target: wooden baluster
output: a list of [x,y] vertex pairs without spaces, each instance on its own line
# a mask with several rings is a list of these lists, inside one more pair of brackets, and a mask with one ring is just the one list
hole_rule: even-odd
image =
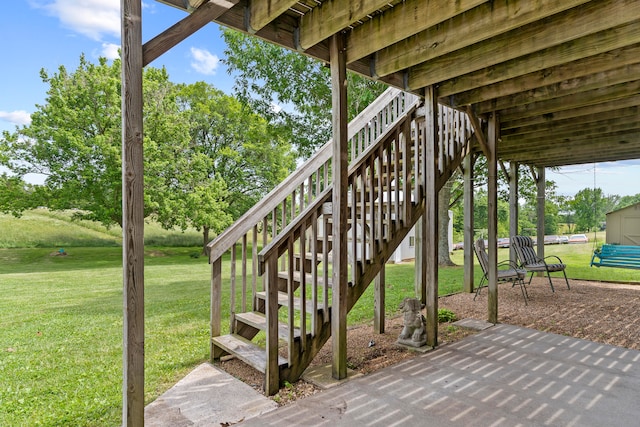
[[356,285],[356,280],[364,271],[367,255],[367,226],[368,226],[366,217],[367,211],[367,204],[366,197],[367,193],[366,188],[367,179],[366,174],[366,164],[364,161],[359,171],[360,179],[360,205],[359,209],[360,213],[360,245],[361,253],[359,258],[360,260],[360,264],[354,263],[355,266],[359,265],[358,270],[353,270],[353,284]]
[[311,220],[312,221],[311,228],[311,238],[310,242],[311,246],[311,275],[312,297],[311,329],[313,336],[317,335],[319,326],[317,321],[318,311],[318,279],[317,275],[318,271],[318,257],[317,242],[319,237],[318,234],[318,215],[317,211],[314,211]]
[[302,228],[300,232],[300,244],[299,242],[300,250],[300,323],[301,345],[302,352],[306,347],[306,314],[307,316],[306,307],[307,296],[306,287],[306,276],[307,272],[306,265],[306,251],[307,225],[306,221],[303,221]]
[[230,285],[231,290],[230,299],[230,332],[235,334],[235,319],[236,303],[235,299],[236,293],[236,243],[234,243],[231,248]]
[[258,253],[258,228],[257,224],[253,226],[252,243],[252,292],[251,296],[252,302],[252,310],[255,311],[256,309],[256,303],[257,281],[257,275]]
[[376,235],[377,223],[375,215],[376,204],[375,199],[375,191],[376,187],[375,182],[375,153],[371,153],[367,162],[369,171],[368,178],[369,202],[369,259],[373,260],[374,257],[377,253],[377,248],[376,246],[377,242]]
[[411,151],[410,130],[410,121],[407,118],[402,125],[402,146],[403,160],[402,164],[403,174],[403,218],[405,226],[411,222],[410,214],[411,216],[411,169],[412,163],[410,149]]
[[241,303],[242,313],[246,312],[247,287],[247,234],[245,233],[242,238],[242,299]]
[[329,249],[328,247],[329,243],[329,238],[328,233],[329,227],[329,223],[328,219],[325,214],[323,217],[323,286],[323,323],[327,323],[330,321],[329,312],[329,291],[328,293],[329,285],[329,273],[328,269],[329,265],[329,259],[328,255]]
[[293,233],[287,238],[287,251],[286,255],[287,265],[287,285],[288,307],[288,358],[290,365],[294,359],[293,347],[294,339],[295,320],[294,303],[295,305],[294,296],[294,246]]
[[394,163],[394,212],[397,226],[399,227],[401,223],[402,219],[400,215],[400,160],[401,156],[400,149],[400,140],[399,142],[400,135],[398,131],[396,130],[393,141]]

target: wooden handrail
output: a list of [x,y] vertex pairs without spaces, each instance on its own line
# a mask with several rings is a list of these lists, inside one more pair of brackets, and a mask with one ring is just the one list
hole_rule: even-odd
[[[332,157],[332,139],[325,144],[312,157],[280,184],[271,191],[229,227],[207,245],[209,256],[209,261],[212,262],[217,259],[254,226],[281,204],[283,200],[299,187],[304,184],[306,180]],[[348,138],[351,139],[376,117],[390,103],[402,93],[399,89],[389,88],[373,103],[366,108],[351,121],[348,127]],[[405,106],[399,117],[405,114],[407,110],[416,107],[419,102],[420,98],[411,94],[405,94]]]

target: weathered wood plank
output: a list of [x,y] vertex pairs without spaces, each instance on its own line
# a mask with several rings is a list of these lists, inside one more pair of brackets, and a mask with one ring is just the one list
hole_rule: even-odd
[[351,63],[392,44],[396,43],[421,31],[448,20],[453,17],[485,2],[487,0],[467,0],[452,2],[448,0],[407,0],[387,10],[382,14],[377,15],[363,24],[354,28],[347,36],[347,62]]
[[297,3],[297,0],[264,0],[262,1],[253,1],[249,2],[249,31],[254,33],[263,28],[268,24]]
[[[397,44],[386,47],[380,46],[375,67],[376,74],[382,76],[401,70],[492,38],[584,3],[587,0],[547,0],[543,1],[517,0],[515,1],[503,1],[485,2],[481,5],[443,22],[439,25],[428,28],[413,37],[409,37]],[[385,29],[376,29],[382,38],[389,31]],[[448,2],[446,9],[451,9],[457,6],[457,2]],[[425,13],[431,14],[433,10],[424,7]],[[420,51],[420,55],[415,54]]]
[[[458,107],[471,104],[476,104],[476,110],[479,114],[491,111],[490,107],[501,109],[527,102],[524,98],[529,96],[533,99],[542,99],[549,95],[544,88],[549,88],[552,94],[564,86],[563,81],[571,88],[586,86],[586,90],[596,87],[590,87],[602,77],[601,72],[609,75],[602,80],[607,81],[621,82],[628,65],[634,67],[640,62],[640,45],[630,47],[619,49],[549,68],[522,76],[456,94],[446,99],[451,107]],[[502,103],[507,103],[503,107]]]
[[[535,52],[526,56],[495,64],[480,70],[459,76],[455,79],[441,82],[439,86],[440,94],[454,94],[489,85],[535,72],[543,72],[549,68],[559,66],[593,56],[640,43],[640,26],[638,21],[607,29],[597,33],[574,39],[566,43]],[[409,87],[420,87],[422,77],[417,76],[415,81],[409,80]]]
[[122,102],[122,187],[123,209],[122,227],[123,239],[123,304],[124,308],[123,337],[123,392],[122,425],[127,426],[142,426],[144,421],[144,239],[143,138],[142,43],[141,0],[122,1],[121,14],[122,38]]
[[240,1],[238,0],[210,0],[200,6],[192,13],[143,45],[143,66],[147,65],[188,37],[224,13]]
[[[224,335],[213,338],[214,345],[217,345],[246,363],[253,367],[260,372],[265,373],[267,369],[267,362],[265,350],[249,340],[239,335],[230,334],[228,335]],[[288,363],[286,359],[278,355],[277,362],[279,366],[284,366]]]
[[579,108],[623,99],[627,97],[631,94],[640,93],[640,80],[624,82],[609,86],[603,86],[590,90],[567,95],[554,97],[546,100],[532,102],[522,105],[503,110],[501,114],[505,121],[513,121],[535,116],[555,114],[557,112]]
[[306,49],[326,39],[334,34],[339,32],[353,23],[375,12],[379,9],[388,4],[388,0],[328,0],[315,7],[309,12],[302,16],[300,27],[300,45],[302,49]]
[[535,125],[541,125],[547,123],[552,120],[562,120],[581,117],[616,110],[638,106],[640,102],[640,95],[635,95],[630,97],[602,103],[594,105],[590,105],[573,109],[554,112],[552,116],[542,116],[542,115],[524,118],[510,121],[501,122],[502,129],[507,129]]
[[[629,24],[637,19],[640,14],[640,2],[633,0],[620,1],[616,0],[592,2],[577,8],[496,36],[488,40],[449,53],[411,68],[409,87],[422,87],[476,71],[486,69],[497,63],[505,62],[590,35],[607,30],[614,26]],[[377,66],[375,71],[381,75],[385,75]]]
[[468,153],[464,160],[463,175],[464,179],[463,184],[464,199],[463,197],[464,235],[464,291],[470,293],[474,291],[474,263],[473,254],[474,218],[474,169],[475,157],[473,153]]
[[425,165],[425,191],[423,229],[423,258],[426,262],[424,267],[425,271],[425,281],[426,309],[427,331],[427,345],[434,347],[438,344],[438,215],[438,192],[437,183],[438,167],[436,163],[436,152],[438,143],[437,114],[438,109],[436,88],[430,85],[425,91],[425,107],[426,111],[425,118]]
[[493,113],[489,121],[488,134],[487,138],[488,150],[487,162],[488,186],[487,206],[488,212],[488,266],[489,270],[487,275],[488,283],[488,322],[493,323],[498,323],[498,295],[497,276],[498,270],[497,266],[498,262],[497,251],[497,227],[498,223],[497,214],[498,213],[497,206],[497,147],[499,135],[499,122],[497,114]]
[[348,281],[346,236],[348,227],[347,216],[348,169],[347,98],[346,61],[345,62],[344,35],[338,34],[331,37],[330,45],[331,59],[332,115],[333,139],[333,196],[332,209],[333,229],[332,234],[337,237],[333,245],[333,277],[331,327],[332,335],[332,376],[337,379],[346,378],[347,372],[346,324],[347,310],[347,285]]

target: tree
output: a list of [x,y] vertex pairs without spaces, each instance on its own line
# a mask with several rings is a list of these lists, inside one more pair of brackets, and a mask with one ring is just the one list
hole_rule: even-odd
[[[51,75],[42,69],[41,77],[49,86],[45,105],[38,106],[30,124],[11,133],[5,132],[0,143],[0,162],[12,172],[12,178],[3,178],[16,189],[17,182],[28,173],[38,173],[45,177],[44,184],[35,191],[22,191],[24,195],[38,195],[33,200],[22,205],[14,205],[13,213],[34,206],[34,200],[52,209],[75,209],[75,217],[98,221],[108,226],[122,223],[120,61],[116,60],[110,64],[102,57],[97,65],[90,63],[81,55],[79,67],[71,73],[64,66]],[[222,174],[218,177],[210,177],[212,160],[207,153],[193,147],[191,129],[191,116],[181,109],[178,100],[181,87],[171,83],[165,70],[148,67],[143,74],[144,104],[145,217],[154,216],[167,228],[175,226],[182,228],[192,226],[203,230],[206,240],[209,230],[219,232],[231,221],[227,211],[229,193]],[[240,115],[245,111],[237,111],[227,113]]]
[[[229,72],[235,74],[235,91],[238,98],[268,120],[269,125],[283,138],[297,148],[299,157],[306,158],[331,138],[331,90],[329,69],[321,62],[233,30],[224,30],[223,36],[227,45],[225,52]],[[348,85],[349,119],[353,117],[372,102],[387,86],[348,72]]]
[[180,86],[179,104],[189,123],[190,150],[196,155],[205,157],[210,160],[205,167],[207,180],[224,181],[226,188],[224,200],[228,206],[227,210],[235,220],[286,177],[295,167],[295,158],[290,144],[270,127],[265,119],[244,106],[236,99],[202,82]]
[[602,189],[598,188],[593,189],[585,188],[576,194],[572,203],[577,231],[590,231],[598,227],[601,222],[605,221],[605,215],[608,210],[610,203],[603,195]]

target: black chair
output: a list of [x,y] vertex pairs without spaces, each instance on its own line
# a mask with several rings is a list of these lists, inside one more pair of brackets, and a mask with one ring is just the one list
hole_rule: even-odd
[[[520,267],[531,273],[528,284],[530,283],[535,272],[545,272],[548,278],[552,291],[555,292],[552,280],[550,273],[557,272],[562,272],[566,282],[567,288],[571,289],[565,271],[566,266],[559,257],[553,255],[545,257],[544,259],[538,257],[533,247],[533,240],[527,236],[512,236],[511,243],[515,249],[519,262]],[[546,262],[552,258],[557,262]]]
[[[525,304],[527,305],[528,296],[524,280],[526,276],[526,270],[518,268],[515,262],[510,260],[508,261],[504,261],[498,264],[497,279],[498,283],[505,282],[511,282],[513,288],[517,283],[521,288]],[[477,258],[483,271],[483,276],[474,296],[474,302],[477,297],[482,287],[486,287],[488,284],[488,273],[489,269],[488,254],[487,254],[483,239],[478,239],[474,245],[474,250]]]

